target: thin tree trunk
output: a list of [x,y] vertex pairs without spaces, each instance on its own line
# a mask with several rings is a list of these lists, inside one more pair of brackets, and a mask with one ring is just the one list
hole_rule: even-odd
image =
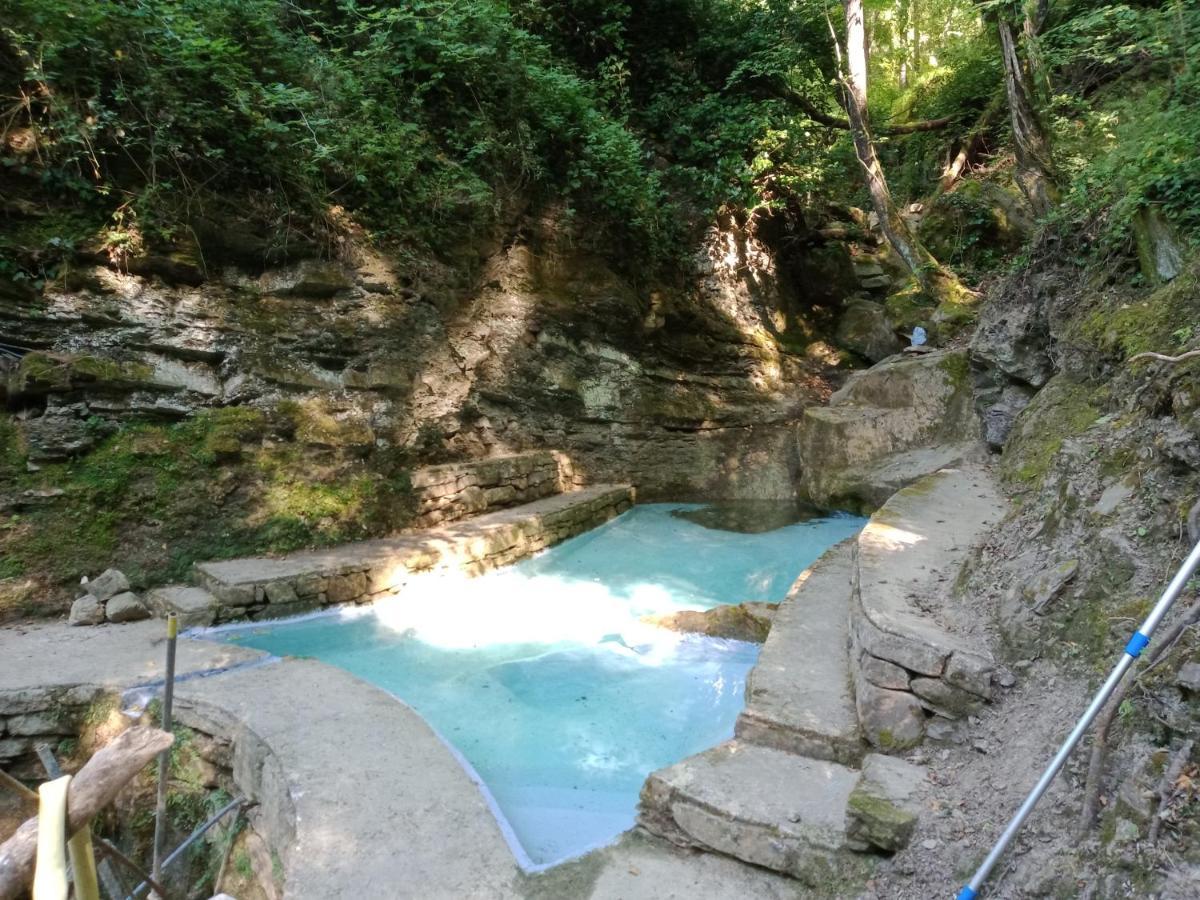
[[1019,186],[1036,214],[1042,216],[1049,212],[1058,200],[1049,141],[1033,104],[1033,96],[1025,68],[1019,56],[1011,24],[1001,16],[997,16],[997,25],[1000,40],[1017,166],[1016,176]]
[[890,192],[872,137],[867,107],[868,61],[862,0],[844,0],[846,28],[846,72],[844,80],[847,112],[854,144],[874,209],[885,237],[913,274],[928,292],[932,286],[932,274],[940,269],[937,262],[918,240],[899,213]]

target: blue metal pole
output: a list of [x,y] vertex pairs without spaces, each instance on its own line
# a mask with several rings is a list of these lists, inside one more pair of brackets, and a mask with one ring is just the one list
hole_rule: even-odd
[[1198,541],[1145,620],[1129,641],[1121,658],[1038,781],[1007,826],[971,879],[957,895],[957,900],[975,900],[993,867],[1016,836],[1023,824],[1062,768],[1068,758],[1132,665],[1148,644],[1152,634],[1200,565],[1200,543]]

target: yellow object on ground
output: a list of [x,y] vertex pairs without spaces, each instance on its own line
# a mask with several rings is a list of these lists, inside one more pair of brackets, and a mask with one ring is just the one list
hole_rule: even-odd
[[39,786],[38,840],[32,900],[64,900],[68,897],[67,854],[68,848],[74,876],[76,900],[99,900],[100,896],[91,837],[90,828],[85,827],[68,841],[67,834],[67,797],[71,776],[67,775]]
[[71,776],[64,777],[39,785],[38,841],[33,889],[33,900],[66,900],[68,893],[66,861],[66,799]]
[[74,894],[75,900],[100,900],[100,891],[90,828],[86,826],[68,840],[68,847],[74,880],[75,890]]

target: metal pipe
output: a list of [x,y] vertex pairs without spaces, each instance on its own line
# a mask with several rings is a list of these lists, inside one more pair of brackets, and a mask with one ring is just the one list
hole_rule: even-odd
[[1016,836],[1024,822],[1064,765],[1067,759],[1126,674],[1148,644],[1152,633],[1181,593],[1200,564],[1200,541],[1198,541],[1145,620],[1129,641],[1121,658],[1055,756],[966,886],[957,894],[957,900],[974,900],[996,863]]
[[[178,859],[190,845],[200,838],[222,818],[232,810],[246,804],[246,798],[240,797],[231,801],[190,834],[188,838],[167,856],[161,863],[161,868],[165,869]],[[149,882],[143,881],[134,888],[130,893],[127,900],[135,900],[141,892],[151,886]],[[159,880],[156,875],[155,880]]]
[[[166,837],[166,813],[170,752],[169,748],[161,753],[159,759],[151,874],[154,881],[161,882],[163,844]],[[172,718],[175,669],[178,626],[176,614],[170,613],[167,619],[167,650],[165,680],[161,727],[164,732],[172,733]]]

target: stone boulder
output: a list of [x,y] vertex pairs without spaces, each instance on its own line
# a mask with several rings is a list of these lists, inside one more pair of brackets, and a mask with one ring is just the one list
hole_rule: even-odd
[[916,356],[896,356],[852,377],[830,400],[828,406],[807,408],[798,433],[803,488],[814,502],[823,506],[875,507],[900,488],[925,475],[961,460],[969,448],[978,442],[978,424],[973,411],[973,395],[966,354],[961,351],[936,351]]
[[149,618],[151,614],[147,607],[137,595],[130,591],[126,591],[116,595],[109,599],[106,605],[106,615],[109,622],[119,623],[137,621]]
[[872,753],[865,758],[859,782],[851,793],[847,805],[847,836],[887,852],[895,852],[907,846],[918,824],[920,809],[918,794],[927,777],[924,768],[901,759]]
[[70,610],[68,622],[73,626],[80,626],[97,625],[103,623],[105,619],[105,610],[104,603],[90,593],[74,601]]
[[1142,207],[1133,217],[1132,229],[1140,268],[1143,275],[1152,282],[1166,283],[1177,277],[1183,271],[1183,259],[1181,243],[1174,229],[1155,207]]
[[837,344],[875,363],[901,351],[904,345],[896,334],[884,308],[881,304],[860,298],[850,300],[846,305],[839,321],[836,336]]
[[863,735],[871,745],[889,752],[900,752],[916,746],[924,739],[926,718],[921,703],[915,695],[906,691],[881,688],[867,681],[861,674],[856,672],[854,680],[855,688],[855,702]]
[[118,570],[111,568],[106,570],[101,574],[87,583],[87,588],[90,594],[101,602],[106,601],[118,594],[129,591],[130,585],[126,576]]

